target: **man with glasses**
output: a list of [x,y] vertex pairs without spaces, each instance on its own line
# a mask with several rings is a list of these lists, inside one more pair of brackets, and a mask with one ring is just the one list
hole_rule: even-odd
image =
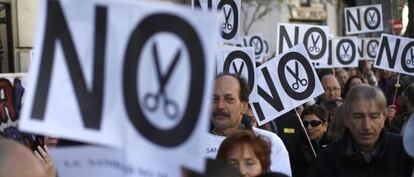
[[335,111],[334,110],[342,104],[342,98],[340,97],[341,93],[341,88],[339,83],[335,76],[332,74],[327,74],[322,77],[321,82],[325,92],[321,95],[320,99],[318,104],[325,107],[331,114]]
[[404,150],[401,136],[389,133],[383,129],[385,120],[386,103],[386,99],[382,91],[375,87],[364,84],[356,86],[350,90],[344,102],[343,108],[345,113],[344,115],[344,123],[347,128],[345,134],[339,141],[329,144],[326,148],[321,151],[309,170],[308,177],[329,177],[333,176],[337,177],[364,176],[391,177],[410,176],[412,169],[412,161]]

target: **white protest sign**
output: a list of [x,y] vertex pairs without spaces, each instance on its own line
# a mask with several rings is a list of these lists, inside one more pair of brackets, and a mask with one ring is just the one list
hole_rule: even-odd
[[378,51],[380,38],[359,38],[359,43],[360,41],[359,48],[359,53],[361,57],[360,61],[361,60],[375,60],[377,52]]
[[302,44],[299,44],[258,67],[256,72],[257,76],[256,82],[257,84],[252,93],[250,97],[250,103],[256,118],[259,125],[262,125],[272,120],[302,104],[318,96],[323,93],[323,89],[315,70],[309,60],[306,50]]
[[254,49],[255,59],[259,61],[262,59],[265,51],[265,45],[263,42],[263,34],[259,33],[261,34],[256,34],[248,36],[245,36],[242,40],[242,46],[247,47],[253,47]]
[[244,48],[240,47],[230,47],[228,48],[218,49],[216,56],[217,62],[217,69],[218,73],[225,72],[233,73],[244,78],[247,82],[250,90],[249,94],[255,84],[255,79],[256,63],[254,57],[254,49],[251,47]]
[[192,4],[193,8],[196,7],[201,7],[202,10],[205,11],[219,12],[220,16],[220,30],[222,41],[226,43],[235,44],[240,40],[240,24],[241,0],[192,0]]
[[345,16],[345,31],[347,35],[354,34],[373,32],[378,32],[383,31],[382,5],[380,4],[376,4],[378,5],[370,5],[353,7],[345,8],[345,12],[344,10]]
[[173,177],[179,175],[174,173],[175,169],[164,167],[181,165],[200,170],[204,167],[203,152],[201,148],[203,134],[208,128],[214,71],[214,57],[217,34],[210,32],[216,29],[218,21],[215,14],[195,11],[185,7],[148,2],[121,3],[116,1],[76,1],[66,0],[56,1],[42,1],[40,12],[35,57],[32,64],[25,107],[24,106],[20,124],[22,130],[44,134],[52,134],[59,137],[84,141],[122,148],[127,152],[126,162]]
[[297,44],[302,43],[305,47],[310,60],[316,68],[329,68],[332,66],[328,65],[328,52],[329,54],[328,41],[329,27],[327,26],[306,25],[278,23],[277,29],[278,29],[276,44],[277,44],[277,54],[280,54],[288,50]]
[[414,39],[410,38],[402,37],[386,34],[382,34],[380,44],[377,55],[375,60],[374,67],[377,68],[414,76]]
[[[170,176],[167,174],[160,173],[151,169],[143,168],[134,164],[126,162],[125,158],[127,154],[119,149],[114,149],[105,147],[89,146],[78,146],[74,147],[64,147],[55,149],[51,149],[51,155],[55,165],[59,177],[88,177],[92,176],[107,177],[119,177],[123,176],[128,177],[136,176],[157,177]],[[173,168],[179,170],[181,168]],[[179,173],[178,171],[174,173]]]
[[332,67],[358,67],[358,61],[360,57],[358,51],[358,38],[356,37],[335,37],[331,38],[331,51]]

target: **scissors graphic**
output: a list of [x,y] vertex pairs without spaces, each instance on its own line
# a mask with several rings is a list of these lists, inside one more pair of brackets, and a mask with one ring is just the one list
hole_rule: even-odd
[[377,24],[377,20],[374,19],[376,13],[374,12],[375,13],[368,12],[368,13],[370,20],[367,22],[371,25],[373,25]]
[[244,62],[242,62],[240,67],[238,71],[237,68],[235,64],[235,61],[234,63],[233,61],[232,66],[237,75],[240,76],[243,70],[244,66]]
[[298,63],[296,60],[295,65],[295,72],[293,72],[291,68],[288,65],[287,68],[288,72],[297,80],[292,84],[292,88],[295,90],[297,90],[299,87],[299,82],[301,86],[306,86],[308,82],[307,81],[306,79],[300,79],[299,76],[299,70]]
[[157,44],[155,43],[154,42],[152,53],[153,51],[153,55],[156,67],[157,75],[159,82],[159,91],[156,93],[147,93],[144,97],[144,101],[147,111],[148,109],[151,113],[155,111],[159,108],[159,104],[162,100],[161,99],[163,98],[163,108],[164,114],[169,117],[167,118],[174,119],[178,116],[178,104],[172,100],[168,98],[165,92],[165,87],[169,79],[172,74],[173,70],[177,64],[179,60],[181,54],[181,50],[178,51],[175,56],[172,63],[168,69],[167,73],[164,76],[161,72],[160,64],[158,54],[157,48]]
[[320,36],[319,34],[315,41],[314,36],[312,33],[311,37],[313,45],[312,47],[309,47],[309,51],[311,52],[315,51],[316,52],[320,52],[320,48],[316,46],[318,45],[317,44],[320,38]]
[[348,54],[348,51],[350,47],[350,45],[348,45],[345,49],[345,45],[343,45],[341,46],[344,52],[345,53],[340,56],[342,59],[347,59],[351,58],[351,55]]
[[232,26],[229,22],[230,15],[232,11],[232,8],[229,8],[229,10],[227,14],[226,11],[225,7],[223,7],[223,10],[225,18],[225,21],[226,22],[222,23],[222,28],[225,29],[227,28],[228,30],[232,30]]
[[411,59],[407,59],[406,62],[407,65],[411,65],[414,66],[414,55],[413,48],[410,48]]
[[372,43],[369,48],[370,48],[369,53],[370,51],[370,54],[374,56],[375,54],[376,56],[376,52],[377,44],[376,43]]

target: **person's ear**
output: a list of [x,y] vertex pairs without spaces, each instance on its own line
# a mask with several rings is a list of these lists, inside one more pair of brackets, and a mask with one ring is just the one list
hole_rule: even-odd
[[241,107],[242,105],[241,110],[243,114],[247,113],[248,109],[248,102],[242,101],[241,104],[242,104]]

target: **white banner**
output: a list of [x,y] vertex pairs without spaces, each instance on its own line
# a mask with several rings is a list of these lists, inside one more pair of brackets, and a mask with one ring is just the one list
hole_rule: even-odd
[[245,47],[253,47],[254,49],[254,53],[256,61],[262,62],[263,60],[264,55],[266,51],[266,46],[263,39],[263,34],[259,33],[260,34],[255,34],[248,36],[243,37],[241,45]]
[[217,64],[217,69],[218,73],[225,72],[233,73],[244,78],[247,82],[250,90],[249,94],[255,84],[255,80],[256,74],[255,75],[256,67],[256,63],[254,57],[254,49],[251,47],[244,48],[240,47],[227,47],[218,50],[216,54]]
[[276,44],[277,54],[280,54],[288,50],[299,43],[303,43],[310,60],[316,68],[328,68],[332,67],[328,63],[328,55],[329,51],[328,42],[329,27],[327,26],[306,25],[278,23],[277,29],[277,37]]
[[363,33],[374,32],[379,32],[383,31],[382,5],[380,4],[376,4],[378,5],[370,5],[353,7],[345,8],[344,14],[345,18],[345,31],[347,35]]
[[[76,147],[66,147],[54,149],[51,149],[52,156],[59,177],[93,177],[97,176],[102,177],[131,177],[135,176],[158,177],[170,176],[170,175],[148,168],[144,168],[140,166],[126,161],[127,154],[123,150],[103,147],[91,146],[80,146]],[[180,174],[180,167],[175,167],[167,166],[163,168],[176,169],[175,173]],[[148,159],[149,163],[152,159]]]
[[219,12],[220,16],[220,28],[221,38],[222,42],[232,44],[237,44],[240,39],[240,21],[241,15],[240,17],[241,7],[241,0],[192,0],[192,8],[200,8],[204,11]]
[[329,59],[333,60],[328,62],[331,63],[333,68],[354,67],[358,67],[358,61],[360,57],[358,51],[358,38],[356,37],[335,37],[331,38],[331,58]]
[[52,134],[59,137],[101,144],[125,149],[127,155],[126,162],[173,177],[180,175],[175,173],[176,169],[167,168],[181,165],[200,170],[204,167],[203,152],[201,148],[203,133],[207,131],[211,112],[210,108],[214,75],[214,56],[218,35],[211,32],[217,29],[218,19],[215,14],[195,11],[190,8],[144,1],[131,3],[112,1],[91,1],[52,0],[41,1],[35,57],[32,63],[27,93],[20,124],[21,130],[44,134]]
[[374,67],[395,72],[409,75],[414,76],[414,39],[392,35],[386,34],[382,34],[381,39],[380,45],[378,51],[374,65]]
[[376,56],[378,51],[380,38],[359,38],[359,46],[358,44],[359,49],[358,50],[361,57],[360,61],[361,60],[375,60]]
[[262,125],[299,106],[323,93],[323,89],[316,72],[309,61],[309,57],[303,44],[299,44],[265,63],[257,68],[257,77],[256,82],[257,84],[250,97],[250,103],[256,118],[259,125]]

